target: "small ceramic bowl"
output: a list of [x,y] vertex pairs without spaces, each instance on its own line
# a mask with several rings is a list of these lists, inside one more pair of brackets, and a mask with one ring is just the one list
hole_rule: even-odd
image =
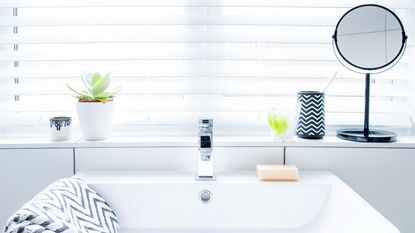
[[50,133],[50,140],[53,141],[59,141],[68,140],[70,137],[71,131],[70,133],[71,117],[59,116],[57,117],[52,117],[49,119]]

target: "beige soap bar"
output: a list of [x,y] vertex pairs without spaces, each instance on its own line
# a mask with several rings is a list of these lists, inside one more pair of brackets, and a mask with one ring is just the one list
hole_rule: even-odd
[[257,165],[256,170],[257,168],[257,175],[259,179],[259,180],[266,181],[294,181],[298,180],[299,175],[298,173],[298,169],[296,166],[292,165]]

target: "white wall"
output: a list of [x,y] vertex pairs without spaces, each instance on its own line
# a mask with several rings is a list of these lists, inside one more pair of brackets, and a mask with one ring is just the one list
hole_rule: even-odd
[[73,149],[0,149],[0,228],[2,229],[8,218],[25,203],[29,201],[32,197],[43,189],[49,184],[57,179],[73,175]]

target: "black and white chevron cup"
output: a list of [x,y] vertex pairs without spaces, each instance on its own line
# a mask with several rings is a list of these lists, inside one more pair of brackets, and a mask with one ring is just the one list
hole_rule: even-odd
[[301,138],[314,139],[320,139],[324,137],[325,133],[325,98],[324,93],[316,91],[301,91],[297,93],[298,109],[298,120],[296,130],[296,135]]

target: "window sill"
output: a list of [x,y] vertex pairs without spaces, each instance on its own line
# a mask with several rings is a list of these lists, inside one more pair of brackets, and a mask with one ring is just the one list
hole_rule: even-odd
[[[148,137],[138,136],[115,136],[107,140],[99,141],[84,141],[81,136],[73,136],[71,140],[54,142],[45,137],[0,137],[0,149],[14,149],[58,148],[88,148],[125,147],[197,147],[197,138],[194,136],[171,136],[167,137],[153,136]],[[399,137],[397,142],[391,143],[363,143],[351,142],[339,139],[333,135],[327,135],[324,139],[316,140],[302,139],[295,137],[284,141],[280,140],[275,140],[268,136],[216,136],[214,139],[214,147],[331,147],[354,148],[399,148],[403,149],[408,148],[415,148],[415,137]]]

